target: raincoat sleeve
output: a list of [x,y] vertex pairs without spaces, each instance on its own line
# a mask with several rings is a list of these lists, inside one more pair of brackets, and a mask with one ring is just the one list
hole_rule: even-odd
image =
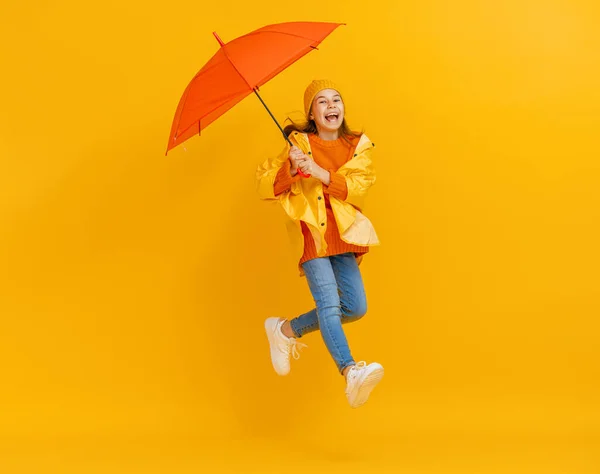
[[344,176],[346,180],[347,190],[347,196],[345,200],[356,208],[362,210],[364,206],[364,201],[369,189],[376,181],[376,175],[374,166],[371,158],[372,148],[368,147],[338,170],[338,173]]
[[342,200],[346,200],[348,192],[347,185],[346,181],[344,176],[338,173],[333,169],[329,169],[330,177],[330,181],[329,185],[323,187],[325,193],[329,194],[334,197]]
[[279,195],[290,191],[293,183],[298,181],[301,177],[298,173],[294,176],[291,175],[291,164],[289,160],[286,160],[279,170],[275,178],[274,184],[275,196],[279,196]]
[[286,163],[288,159],[289,149],[290,147],[287,145],[278,156],[274,158],[269,158],[259,165],[256,172],[256,185],[258,194],[260,199],[267,200],[279,199],[279,197],[275,195],[275,181],[280,170]]

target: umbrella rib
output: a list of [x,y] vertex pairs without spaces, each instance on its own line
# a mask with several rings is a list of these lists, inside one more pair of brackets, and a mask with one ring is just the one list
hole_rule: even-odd
[[181,117],[183,109],[184,108],[186,103],[189,96],[189,86],[187,87],[185,91],[185,97],[183,98],[181,111],[180,112],[176,117],[177,121],[177,124],[175,128],[175,132],[173,137],[173,141],[176,142],[178,137],[180,134],[178,130],[181,122]]
[[[286,68],[290,66],[299,60],[311,51],[307,51],[304,49],[300,54],[295,56],[290,60],[287,62],[285,66]],[[263,81],[265,80],[265,77],[268,77],[272,74],[270,73],[265,75],[256,83],[263,85]]]
[[[191,123],[191,124],[181,131],[179,135],[183,134],[195,125],[200,123],[202,119],[203,118],[204,118],[228,103],[231,99],[222,103],[221,103],[206,113],[198,120]],[[236,102],[236,104],[240,102],[250,94],[251,94],[251,91],[248,91],[247,93]],[[200,129],[199,132],[200,134]]]
[[238,74],[244,81],[247,85],[250,90],[255,90],[250,85],[247,80],[241,73],[238,69],[234,62],[231,59],[228,54],[226,50],[226,46],[225,44],[222,48],[227,59]]
[[[254,31],[236,39],[234,41],[241,38],[259,34],[262,33],[267,33],[282,34],[303,39],[308,40],[312,42],[316,42],[320,43],[321,41],[310,38],[303,36],[291,33],[276,31]],[[244,76],[238,69],[236,65],[232,60],[228,54],[226,49],[227,43],[221,47],[227,59],[238,74],[242,78],[251,91],[255,89],[249,84],[247,80]],[[305,53],[290,63],[291,65],[307,53]],[[316,49],[316,46],[309,45],[309,47]]]
[[[182,109],[185,108],[189,95],[189,91],[186,87],[186,93],[184,99],[183,97]],[[192,126],[188,126],[185,130],[181,131],[176,131],[175,133],[174,140],[176,141],[177,137],[179,136],[189,129]],[[199,77],[201,71],[199,71],[194,77],[188,86],[188,89],[191,85],[191,83]],[[180,115],[177,119],[177,130],[179,127],[179,125],[181,121],[181,117]],[[213,64],[209,69],[213,68],[217,66],[217,64]],[[227,59],[229,60],[228,56]]]
[[323,40],[316,40],[312,38],[307,37],[296,34],[280,31],[253,31],[255,32],[248,33],[245,37],[253,35],[257,35],[261,33],[270,33],[281,34],[296,37],[303,39],[309,40],[313,42],[320,42]]

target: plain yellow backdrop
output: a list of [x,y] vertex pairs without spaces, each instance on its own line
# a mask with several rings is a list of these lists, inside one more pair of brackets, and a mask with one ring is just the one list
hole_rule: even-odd
[[[312,472],[510,473],[596,473],[600,467],[600,252],[600,8],[596,2],[579,0],[307,2],[116,2],[18,2],[2,2],[0,101],[0,267],[0,466],[3,472]],[[314,78],[331,78],[342,86],[350,125],[366,132],[376,145],[377,184],[372,189],[366,210],[383,242],[362,263],[370,313],[346,330],[355,357],[384,364],[387,376],[361,410],[348,409],[343,382],[317,333],[302,340],[309,345],[287,378],[276,377],[270,364],[262,320],[271,315],[292,317],[313,307],[305,280],[297,276],[279,208],[257,200],[254,185],[255,165],[280,150],[284,140],[256,98],[250,96],[203,132],[165,156],[166,143],[176,105],[187,83],[218,48],[212,30],[225,41],[265,25],[287,21],[345,21],[321,46],[260,89],[279,121],[302,110],[303,88]]]

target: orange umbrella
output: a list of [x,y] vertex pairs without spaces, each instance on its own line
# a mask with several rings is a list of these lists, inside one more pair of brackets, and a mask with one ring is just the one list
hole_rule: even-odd
[[338,23],[310,22],[291,22],[266,26],[239,37],[227,43],[223,43],[217,34],[213,33],[221,45],[218,51],[191,80],[180,99],[171,128],[167,152],[201,131],[252,92],[256,94],[282,132],[283,130],[258,93],[259,87],[318,46],[332,31],[342,24]]

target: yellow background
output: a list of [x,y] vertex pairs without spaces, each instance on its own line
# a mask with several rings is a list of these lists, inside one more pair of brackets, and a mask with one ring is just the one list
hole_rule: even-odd
[[[591,0],[321,2],[78,1],[23,2],[2,2],[0,101],[1,198],[0,471],[7,473],[369,472],[446,473],[598,473],[600,468],[600,394],[599,379],[600,251],[600,6]],[[351,126],[364,130],[377,145],[375,157],[379,177],[366,209],[383,242],[362,264],[370,314],[346,329],[355,357],[383,363],[387,375],[363,409],[351,411],[344,396],[344,386],[317,333],[304,339],[309,346],[286,379],[275,376],[270,364],[262,320],[269,315],[293,316],[311,308],[311,296],[290,259],[280,210],[257,199],[253,182],[256,164],[282,149],[282,137],[256,98],[247,98],[203,133],[165,156],[164,151],[177,101],[190,79],[217,49],[214,30],[226,41],[269,23],[306,20],[344,22],[319,48],[262,88],[262,96],[280,120],[301,110],[303,88],[313,78],[329,77],[342,85]]]

